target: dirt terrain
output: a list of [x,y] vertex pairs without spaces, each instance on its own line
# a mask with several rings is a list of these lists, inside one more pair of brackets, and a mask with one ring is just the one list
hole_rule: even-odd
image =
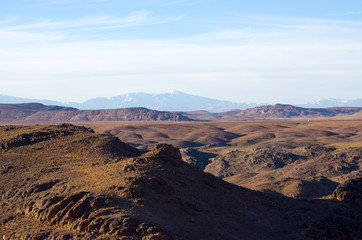
[[150,150],[158,143],[169,143],[180,149],[184,160],[203,170],[232,183],[249,188],[282,194],[286,196],[300,198],[311,198],[322,197],[332,193],[336,186],[344,181],[362,176],[361,168],[362,160],[362,121],[259,121],[237,122],[183,123],[122,123],[94,124],[88,125],[97,132],[118,137],[129,144],[143,150]]
[[[3,239],[135,239],[150,240],[185,239],[189,240],[214,239],[362,239],[361,212],[358,190],[359,182],[345,182],[329,199],[319,200],[303,200],[254,191],[228,183],[182,161],[180,151],[168,144],[156,144],[153,150],[145,153],[124,143],[117,138],[94,133],[92,129],[65,124],[54,126],[0,126],[0,232]],[[227,146],[240,135],[231,125],[226,124],[205,126],[212,136],[220,131],[223,125],[225,133],[219,137],[219,146]],[[194,139],[200,144],[206,144],[216,152],[218,147],[211,143],[217,141],[216,136],[207,141],[207,136]],[[188,129],[193,125],[175,125],[173,130]],[[260,128],[259,123],[255,123],[248,128],[256,130]],[[153,125],[162,129],[165,125]],[[234,129],[232,134],[225,129]],[[195,126],[201,131],[202,125]],[[142,126],[149,129],[152,125]]]

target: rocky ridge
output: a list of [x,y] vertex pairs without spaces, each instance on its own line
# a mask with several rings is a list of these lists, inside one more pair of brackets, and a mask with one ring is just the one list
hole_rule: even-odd
[[235,110],[219,114],[220,116],[227,117],[232,117],[244,119],[272,119],[295,118],[318,118],[322,117],[327,118],[346,115],[344,116],[352,115],[362,110],[362,107],[341,107],[319,108],[304,108],[290,105],[282,104],[276,104],[274,105],[268,105],[250,108],[243,110]]
[[189,117],[185,116],[180,113],[151,110],[146,108],[131,108],[115,109],[93,110],[79,110],[74,108],[55,106],[48,106],[37,103],[29,103],[25,104],[0,104],[0,122],[44,122],[77,122],[81,121],[85,122],[92,121],[193,121]]
[[177,239],[340,239],[358,239],[362,233],[358,224],[362,221],[359,214],[350,216],[351,209],[345,212],[337,212],[345,203],[327,200],[323,201],[303,201],[257,192],[227,183],[182,161],[180,151],[168,144],[158,144],[151,152],[143,153],[113,137],[95,134],[91,129],[64,124],[56,126],[30,126],[24,127],[4,126],[0,127],[0,137],[2,144],[0,155],[2,171],[0,177],[0,231],[5,239],[152,239],[156,240]]

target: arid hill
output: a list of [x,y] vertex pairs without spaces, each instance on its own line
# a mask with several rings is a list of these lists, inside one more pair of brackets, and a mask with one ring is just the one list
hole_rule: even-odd
[[132,123],[94,124],[90,125],[95,131],[118,137],[128,143],[141,149],[150,150],[159,142],[166,142],[180,148],[184,160],[201,169],[232,183],[257,190],[273,192],[296,198],[312,198],[321,197],[331,194],[337,185],[347,180],[362,177],[362,121],[257,121],[235,122],[212,122],[166,123]]
[[88,128],[63,124],[55,126],[29,126],[25,127],[5,126],[0,127],[0,159],[1,163],[0,182],[0,231],[3,239],[132,239],[152,240],[183,239],[188,240],[211,239],[335,239],[360,239],[362,235],[361,226],[361,210],[347,203],[330,200],[298,200],[254,191],[225,182],[182,161],[180,151],[168,144],[158,144],[152,151],[144,153],[122,142],[117,138],[96,134]]
[[219,114],[221,116],[225,118],[227,117],[231,117],[243,119],[272,119],[295,118],[329,118],[339,116],[347,116],[352,115],[362,110],[362,108],[358,107],[343,107],[321,108],[305,108],[282,104],[276,104],[274,105],[269,105],[252,108],[249,108],[245,110],[235,110]]
[[362,108],[354,107],[316,108],[304,108],[280,104],[257,107],[244,110],[235,110],[222,113],[212,113],[205,111],[175,112],[158,111],[140,107],[115,109],[85,110],[80,110],[73,108],[57,106],[48,106],[37,103],[26,103],[22,104],[0,104],[0,123],[16,123],[20,124],[39,123],[86,122],[109,121],[203,121],[234,121],[257,120],[303,119],[361,119]]
[[49,115],[59,112],[69,113],[70,112],[76,111],[78,110],[74,108],[55,106],[47,106],[42,104],[36,103],[26,103],[22,104],[0,104],[0,122],[3,121],[21,121],[25,120],[35,114],[39,112],[49,112]]
[[97,110],[80,110],[73,108],[54,106],[48,106],[36,103],[27,103],[25,104],[0,104],[0,122],[10,122],[12,123],[17,122],[21,123],[54,122],[75,122],[84,121],[82,122],[91,121],[190,121],[193,120],[179,113],[150,110],[145,108],[127,108],[119,109]]

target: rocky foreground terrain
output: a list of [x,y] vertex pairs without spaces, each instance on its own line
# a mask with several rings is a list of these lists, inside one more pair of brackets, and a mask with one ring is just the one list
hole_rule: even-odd
[[168,144],[157,144],[150,152],[143,152],[122,142],[117,138],[95,133],[91,129],[65,124],[53,126],[0,126],[0,232],[3,239],[150,239],[158,240],[175,239],[197,240],[208,239],[362,239],[361,220],[360,181],[350,181],[341,186],[327,199],[311,200],[293,199],[278,195],[259,192],[228,183],[183,161],[179,150]]

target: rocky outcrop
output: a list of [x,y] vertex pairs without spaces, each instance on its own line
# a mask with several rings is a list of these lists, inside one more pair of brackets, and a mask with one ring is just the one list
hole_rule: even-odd
[[193,148],[185,148],[181,150],[183,160],[189,164],[194,166],[202,170],[204,170],[206,166],[210,163],[211,163],[210,159],[217,156],[216,154],[199,151]]
[[177,166],[181,166],[185,164],[182,160],[181,154],[179,149],[176,148],[169,144],[157,144],[155,148],[151,151],[145,154],[146,159],[149,158],[154,159],[152,160],[160,161],[164,163],[170,163]]
[[158,227],[151,224],[141,222],[137,218],[122,214],[122,209],[116,199],[105,196],[99,196],[86,192],[80,192],[65,196],[59,196],[55,195],[32,202],[27,203],[24,207],[26,214],[36,217],[39,221],[48,222],[53,225],[56,224],[66,226],[66,228],[93,235],[105,234],[115,236],[128,236],[136,239],[149,238],[153,237],[155,239],[156,235],[160,239],[169,239],[165,233]]
[[[144,222],[136,217],[124,213],[124,206],[128,204],[127,201],[104,195],[98,195],[93,193],[81,191],[80,192],[60,194],[56,191],[51,190],[59,181],[53,181],[36,184],[23,188],[13,188],[5,193],[2,197],[10,203],[24,203],[19,209],[27,216],[35,218],[39,221],[53,225],[58,225],[77,233],[69,233],[65,236],[63,236],[48,232],[39,232],[35,231],[31,234],[22,235],[22,239],[44,239],[52,235],[54,239],[72,239],[78,237],[84,237],[110,236],[114,239],[127,236],[130,239],[147,239],[162,240],[175,239],[167,235],[161,228],[153,224]],[[142,183],[147,187],[151,187],[159,192],[164,183],[156,179],[148,179]],[[42,191],[47,193],[41,196]],[[141,183],[138,179],[137,183]]]
[[345,202],[357,205],[362,208],[362,178],[358,178],[356,179],[352,179],[347,181],[342,184],[339,185],[334,191],[332,195],[333,198],[339,201]]
[[[46,128],[42,131],[27,133],[20,134],[11,138],[0,140],[0,150],[9,150],[13,148],[16,148],[21,146],[30,145],[44,141],[47,141],[53,138],[60,136],[66,136],[74,133],[70,131],[67,131],[66,127],[70,125],[64,124],[59,126],[61,128],[56,130],[50,129],[46,129]],[[85,128],[79,128],[84,131],[88,131],[92,132],[92,130]],[[64,130],[60,129],[63,128],[64,126]]]

